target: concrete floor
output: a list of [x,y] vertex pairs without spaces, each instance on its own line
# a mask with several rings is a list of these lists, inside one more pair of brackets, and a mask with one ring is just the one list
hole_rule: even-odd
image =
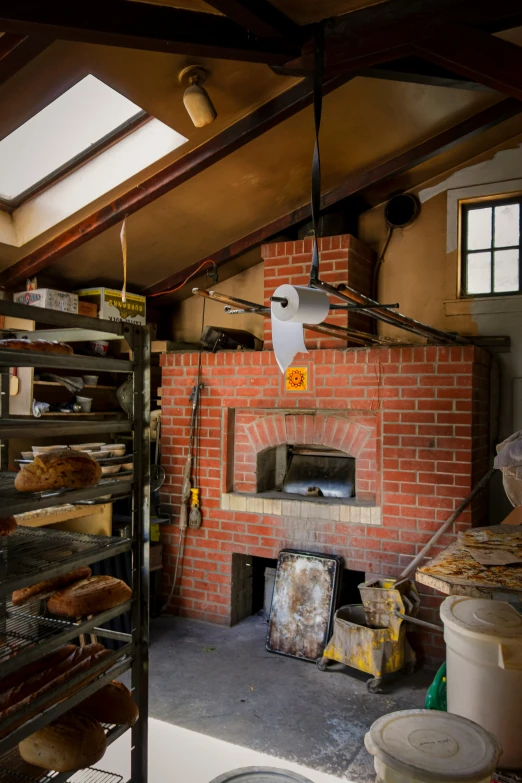
[[423,707],[426,689],[433,677],[433,672],[418,672],[409,678],[401,677],[390,685],[387,694],[373,695],[368,693],[365,684],[367,677],[337,664],[323,674],[314,664],[269,653],[265,651],[266,622],[258,617],[249,618],[233,628],[224,628],[194,621],[165,617],[151,623],[150,714],[153,718],[234,744],[306,766],[342,779],[365,783],[374,780],[373,761],[364,748],[363,739],[368,727],[382,714],[402,709]]

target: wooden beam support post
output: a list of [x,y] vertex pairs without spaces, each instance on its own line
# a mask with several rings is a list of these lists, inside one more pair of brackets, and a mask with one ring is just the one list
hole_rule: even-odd
[[451,25],[443,34],[417,41],[412,47],[422,57],[440,66],[448,68],[464,76],[518,100],[522,102],[522,47],[496,37],[486,32],[462,25]]
[[298,46],[280,38],[262,38],[252,35],[237,23],[222,16],[127,0],[92,0],[88,2],[56,3],[42,3],[37,0],[0,0],[0,30],[11,33],[42,35],[65,40],[196,56],[275,64],[281,64],[298,55],[300,50]]
[[302,42],[305,29],[295,23],[267,0],[207,0],[208,4],[217,9],[223,14],[257,36],[281,38],[298,43]]
[[[508,98],[482,111],[397,155],[384,160],[367,170],[354,173],[339,187],[322,196],[320,208],[325,209],[348,197],[360,192],[369,186],[384,182],[450,149],[458,144],[479,134],[522,112],[522,103]],[[310,218],[311,212],[309,203],[254,231],[237,241],[207,256],[220,266],[283,231]],[[172,289],[183,283],[185,279],[196,272],[205,259],[201,259],[196,262],[145,289],[142,293],[155,294]]]

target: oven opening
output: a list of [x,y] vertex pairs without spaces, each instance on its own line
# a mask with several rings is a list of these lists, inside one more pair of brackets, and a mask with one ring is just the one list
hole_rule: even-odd
[[258,455],[257,466],[257,493],[274,491],[311,498],[351,498],[355,496],[355,459],[341,451],[319,446],[299,445],[301,446],[281,445],[264,451]]

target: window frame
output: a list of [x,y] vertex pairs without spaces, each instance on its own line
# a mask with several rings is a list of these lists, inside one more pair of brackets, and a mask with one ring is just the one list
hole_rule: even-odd
[[[461,298],[471,299],[476,298],[494,298],[510,296],[520,296],[522,292],[522,193],[517,195],[479,198],[468,201],[461,201],[460,206],[460,240],[459,245],[460,249],[461,269],[460,283],[461,287]],[[509,249],[517,249],[519,254],[519,286],[517,290],[511,291],[494,291],[494,268],[495,264],[494,255],[495,250],[507,250]],[[512,204],[519,204],[519,245],[514,245],[495,247],[494,243],[495,221],[495,207]],[[468,216],[469,212],[475,209],[482,209],[492,207],[492,243],[490,248],[479,249],[470,251],[467,247],[467,236]],[[488,249],[491,253],[491,291],[484,293],[468,293],[467,286],[468,255],[484,252],[488,252]]]
[[153,117],[148,112],[142,110],[85,150],[39,181],[15,198],[9,200],[0,198],[0,210],[11,214],[25,202],[43,192],[106,150],[150,121]]

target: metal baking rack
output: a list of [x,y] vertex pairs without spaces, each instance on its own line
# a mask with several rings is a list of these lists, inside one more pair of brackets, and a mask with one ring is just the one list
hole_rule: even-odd
[[[0,315],[37,322],[37,331],[13,329],[17,336],[75,343],[91,340],[126,340],[131,350],[131,359],[43,353],[31,350],[0,349],[0,502],[4,516],[74,503],[105,502],[108,496],[132,495],[133,521],[131,538],[94,536],[43,528],[19,527],[13,535],[0,539],[0,670],[3,677],[86,633],[117,640],[121,645],[101,661],[63,683],[52,692],[52,704],[47,693],[42,694],[30,704],[0,721],[0,783],[61,783],[67,779],[75,783],[121,783],[122,777],[96,769],[88,769],[73,773],[56,773],[25,766],[25,770],[11,763],[18,755],[17,745],[24,738],[76,706],[113,679],[131,669],[131,688],[141,716],[132,728],[131,783],[147,783],[149,568],[149,479],[150,340],[147,329],[140,326],[31,307],[0,300]],[[125,433],[132,437],[132,454],[122,458],[110,458],[111,463],[133,461],[133,469],[103,478],[95,488],[52,492],[22,493],[14,489],[14,473],[8,470],[8,440],[14,438],[51,438],[63,442],[63,436],[106,434],[116,439]],[[118,416],[102,420],[61,418],[41,419],[9,415],[9,377],[11,367],[24,367],[116,373],[120,374],[119,385],[131,374],[133,381],[133,415],[125,420]],[[9,601],[12,591],[125,552],[131,552],[133,600],[93,617],[73,621],[49,615],[41,598],[16,607]],[[126,612],[131,613],[133,631],[129,634],[100,627],[109,620]],[[129,727],[105,727],[109,742],[124,733]]]

